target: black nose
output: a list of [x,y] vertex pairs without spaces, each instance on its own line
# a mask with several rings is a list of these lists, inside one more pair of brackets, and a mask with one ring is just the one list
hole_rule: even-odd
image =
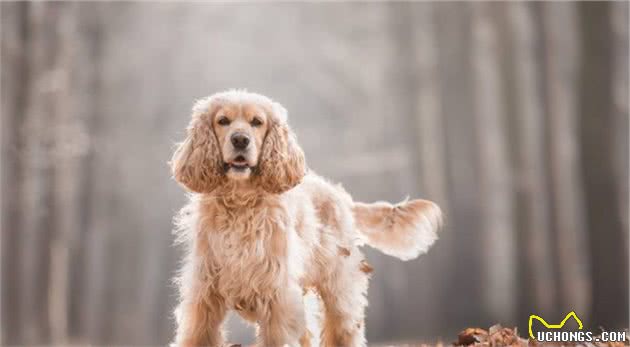
[[233,144],[234,148],[242,150],[247,148],[248,145],[250,141],[249,137],[245,134],[241,133],[236,133],[231,136],[231,143]]

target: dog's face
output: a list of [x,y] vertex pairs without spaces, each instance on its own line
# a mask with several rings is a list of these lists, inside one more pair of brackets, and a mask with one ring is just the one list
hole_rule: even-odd
[[217,94],[199,101],[193,109],[192,119],[189,125],[187,138],[179,146],[173,156],[171,163],[174,178],[188,189],[200,193],[209,193],[230,180],[250,181],[254,186],[258,186],[271,193],[281,193],[297,185],[305,174],[304,155],[286,122],[286,110],[279,104],[261,95],[239,91],[230,91]]
[[269,118],[266,113],[271,110],[265,108],[261,105],[250,103],[243,105],[229,103],[224,105],[219,106],[212,118],[212,127],[218,141],[222,156],[224,169],[228,178],[235,179],[248,179],[258,164],[263,142],[267,134]]

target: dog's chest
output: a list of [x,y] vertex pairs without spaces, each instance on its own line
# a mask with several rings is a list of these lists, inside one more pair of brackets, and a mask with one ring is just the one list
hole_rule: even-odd
[[[269,253],[269,242],[265,238],[261,238],[242,237],[240,232],[234,230],[221,233],[213,234],[208,236],[208,241],[211,251],[208,255],[211,267],[215,272],[212,277],[216,280],[222,280],[240,278],[248,274],[261,271],[264,266],[273,260],[273,255]],[[255,231],[261,234],[265,231]]]
[[264,305],[277,289],[283,286],[286,278],[286,237],[282,226],[278,219],[265,214],[251,218],[217,219],[214,228],[205,235],[208,244],[207,263],[206,269],[210,272],[207,277],[217,292],[225,299],[229,306],[242,312],[256,311],[260,306]]

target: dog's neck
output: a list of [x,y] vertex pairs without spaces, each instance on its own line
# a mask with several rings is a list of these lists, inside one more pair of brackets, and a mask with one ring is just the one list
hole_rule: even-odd
[[254,184],[249,180],[229,180],[217,188],[212,194],[214,199],[229,209],[252,208],[260,205],[263,200],[269,197],[269,193],[265,192],[262,188]]

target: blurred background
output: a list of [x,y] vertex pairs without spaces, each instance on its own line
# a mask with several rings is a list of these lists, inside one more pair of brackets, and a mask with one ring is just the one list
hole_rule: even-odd
[[[285,104],[311,169],[343,185],[358,201],[400,200],[408,196],[436,200],[447,213],[446,226],[436,246],[420,259],[403,263],[366,248],[367,257],[375,269],[369,292],[366,333],[370,342],[455,340],[455,334],[464,327],[501,324],[526,332],[529,314],[537,314],[554,323],[574,309],[588,329],[628,327],[628,2],[399,3],[266,3],[2,2],[1,8],[2,202],[1,343],[5,345],[164,345],[173,337],[175,292],[171,280],[183,251],[173,246],[171,218],[186,200],[184,191],[171,178],[167,163],[177,141],[182,141],[193,100],[230,88],[246,88],[269,96]],[[231,342],[251,342],[254,330],[231,317]]]

